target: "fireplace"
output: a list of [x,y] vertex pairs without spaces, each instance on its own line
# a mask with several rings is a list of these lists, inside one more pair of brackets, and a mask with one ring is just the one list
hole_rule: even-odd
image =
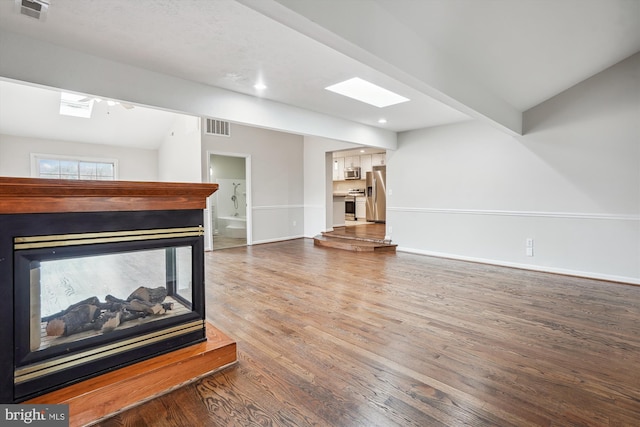
[[[13,388],[2,387],[0,402],[17,403],[88,378],[205,340],[203,217],[204,198],[216,189],[216,185],[198,184],[73,182],[50,180],[0,178],[0,213],[0,230],[0,285],[6,298],[0,314],[0,336],[7,347],[12,343],[12,351],[4,351],[0,357],[0,376],[3,384],[13,384]],[[199,202],[185,200],[192,198],[195,185]],[[173,196],[179,203],[168,203]]]

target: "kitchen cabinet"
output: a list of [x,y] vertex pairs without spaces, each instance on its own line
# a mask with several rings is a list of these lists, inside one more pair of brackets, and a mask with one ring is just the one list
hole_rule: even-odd
[[352,167],[360,167],[361,171],[360,177],[361,181],[366,179],[366,172],[372,172],[372,166],[382,166],[386,164],[386,153],[378,153],[374,154],[365,154],[353,156],[339,157],[333,157],[333,181],[340,181],[344,180],[344,169]]
[[335,181],[344,180],[344,170],[345,158],[343,157],[333,158],[333,180]]
[[345,196],[339,196],[333,195],[333,227],[345,226]]
[[372,156],[368,154],[366,155],[362,155],[360,156],[361,176],[361,180],[365,180],[366,178],[366,172],[371,172],[372,170]]
[[377,154],[372,154],[372,166],[382,166],[386,165],[386,154],[384,153],[375,153]]
[[362,196],[357,196],[356,199],[356,209],[355,218],[358,220],[366,220],[366,197]]
[[344,158],[344,166],[345,168],[354,167],[360,167],[360,156],[349,156]]

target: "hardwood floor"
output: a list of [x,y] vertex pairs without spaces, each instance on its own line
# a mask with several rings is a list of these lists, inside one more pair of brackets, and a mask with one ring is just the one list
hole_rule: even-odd
[[102,422],[99,426],[463,426],[637,426],[640,416],[640,287],[400,253],[356,253],[315,247],[309,238],[206,253],[207,311],[210,322],[238,342],[239,364]]
[[337,227],[332,231],[324,234],[365,239],[384,240],[385,236],[385,224],[381,223],[369,223],[371,224],[366,224],[342,227]]
[[235,238],[218,235],[214,235],[212,240],[213,244],[213,250],[226,249],[232,247],[244,246],[248,243],[246,238]]

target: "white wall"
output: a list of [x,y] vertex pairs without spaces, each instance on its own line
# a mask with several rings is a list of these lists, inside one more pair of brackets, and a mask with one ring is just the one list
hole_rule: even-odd
[[[402,250],[636,283],[640,280],[640,53],[583,82],[525,113],[526,135],[514,138],[479,122],[468,122],[400,134],[398,150],[388,155],[388,210],[387,231]],[[526,238],[534,238],[534,257],[525,256]]]
[[202,170],[207,171],[206,159],[209,153],[247,157],[251,157],[251,168],[248,172],[249,181],[248,185],[250,193],[247,198],[250,202],[251,234],[253,243],[261,243],[302,237],[304,224],[304,204],[303,138],[297,135],[252,127],[231,123],[231,137],[217,136],[202,134]]
[[176,119],[162,143],[158,151],[159,175],[159,180],[167,182],[201,182],[201,173],[200,169],[201,161],[201,143],[200,120],[198,117],[179,115]]
[[80,157],[118,159],[118,179],[134,181],[158,181],[158,150],[152,150],[93,144],[88,144],[5,135],[0,135],[0,176],[31,177],[31,153],[63,155]]

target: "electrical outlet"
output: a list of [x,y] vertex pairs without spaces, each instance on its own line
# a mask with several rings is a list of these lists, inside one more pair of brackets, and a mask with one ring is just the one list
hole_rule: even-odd
[[526,256],[531,257],[535,256],[534,255],[533,248],[534,250],[534,239],[532,238],[527,238],[526,241]]
[[293,226],[295,227],[297,225],[297,221],[295,220],[293,220]]
[[388,234],[391,235],[392,233],[392,226],[389,225],[387,228],[388,228]]

